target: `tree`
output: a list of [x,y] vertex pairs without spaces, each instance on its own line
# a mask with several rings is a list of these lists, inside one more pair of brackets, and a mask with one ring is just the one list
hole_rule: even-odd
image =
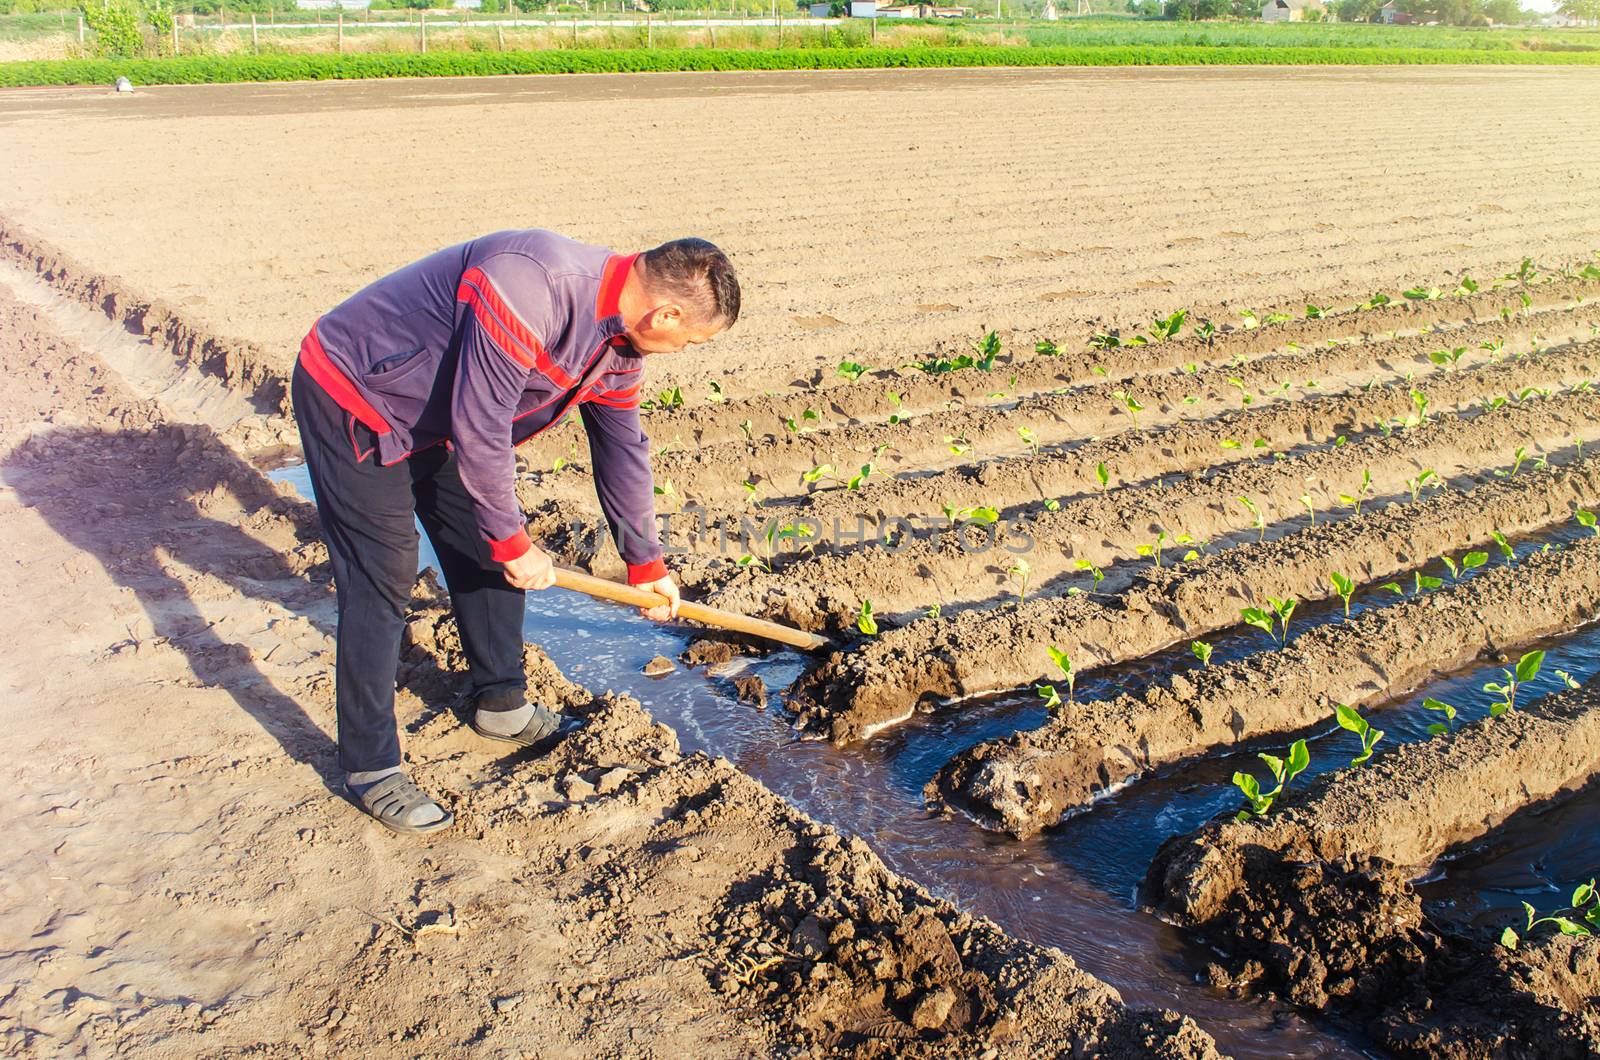
[[1166,18],[1182,21],[1191,21],[1218,18],[1227,8],[1229,0],[1168,0],[1166,7]]
[[1564,0],[1559,8],[1559,12],[1569,17],[1588,21],[1592,23],[1600,23],[1600,0]]
[[1381,8],[1383,0],[1337,0],[1336,11],[1340,22],[1370,22],[1376,19]]
[[1520,24],[1526,21],[1527,17],[1520,4],[1520,0],[1486,0],[1483,10],[1484,14],[1495,23],[1506,25]]
[[96,33],[95,52],[100,57],[130,57],[138,55],[142,51],[144,42],[136,11],[129,0],[90,0],[83,4],[82,10],[86,25]]

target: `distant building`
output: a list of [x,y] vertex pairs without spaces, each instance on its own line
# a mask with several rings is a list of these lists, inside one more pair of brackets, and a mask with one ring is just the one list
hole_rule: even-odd
[[1322,5],[1314,0],[1268,0],[1262,5],[1261,18],[1265,21],[1300,21],[1306,19],[1308,10],[1322,11]]
[[972,15],[972,9],[965,7],[938,7],[926,4],[908,4],[904,5],[885,6],[877,8],[877,17],[888,18],[951,18],[968,17]]
[[1398,9],[1395,0],[1389,0],[1380,8],[1379,19],[1382,23],[1400,25],[1411,24],[1416,21],[1412,14]]
[[[844,6],[843,14],[847,17],[860,18],[874,18],[879,17],[879,11],[876,0],[852,0]],[[809,8],[810,15],[815,18],[826,18],[831,16],[834,6],[830,3],[812,3]]]

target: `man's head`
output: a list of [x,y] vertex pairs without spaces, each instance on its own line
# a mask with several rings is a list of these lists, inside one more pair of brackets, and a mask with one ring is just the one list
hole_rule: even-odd
[[679,351],[689,345],[705,342],[736,322],[740,309],[740,287],[730,261],[720,249],[704,239],[686,238],[665,243],[638,256],[620,300],[627,336],[636,351],[646,354]]

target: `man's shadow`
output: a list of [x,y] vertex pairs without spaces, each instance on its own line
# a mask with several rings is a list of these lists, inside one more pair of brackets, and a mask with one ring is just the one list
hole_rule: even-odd
[[[279,691],[261,670],[250,646],[226,638],[206,617],[178,572],[182,568],[215,578],[248,599],[269,601],[307,619],[314,629],[333,634],[334,612],[326,554],[320,547],[315,508],[308,502],[280,495],[263,473],[240,458],[207,427],[187,424],[109,431],[74,427],[42,432],[0,459],[0,473],[25,505],[34,508],[61,537],[83,553],[95,557],[118,585],[132,589],[154,629],[153,637],[132,637],[112,650],[138,649],[140,640],[154,640],[180,651],[195,679],[205,687],[224,689],[297,762],[314,767],[332,792],[341,790],[336,745],[295,699]],[[294,543],[284,551],[262,543],[249,530],[283,534],[286,527]],[[313,680],[325,681],[331,702],[332,653]],[[221,519],[210,511],[221,508],[229,514]]]

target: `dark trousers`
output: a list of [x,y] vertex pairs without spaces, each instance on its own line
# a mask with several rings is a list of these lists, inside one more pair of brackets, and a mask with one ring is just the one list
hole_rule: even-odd
[[508,585],[476,527],[471,500],[462,483],[453,453],[441,443],[385,468],[378,461],[375,432],[350,416],[297,364],[292,381],[292,401],[335,579],[338,612],[336,672],[338,743],[341,767],[351,772],[391,768],[402,762],[393,702],[406,609],[417,572],[419,519],[439,559],[468,661],[473,694],[487,710],[521,707],[525,691],[522,630],[525,593]]

